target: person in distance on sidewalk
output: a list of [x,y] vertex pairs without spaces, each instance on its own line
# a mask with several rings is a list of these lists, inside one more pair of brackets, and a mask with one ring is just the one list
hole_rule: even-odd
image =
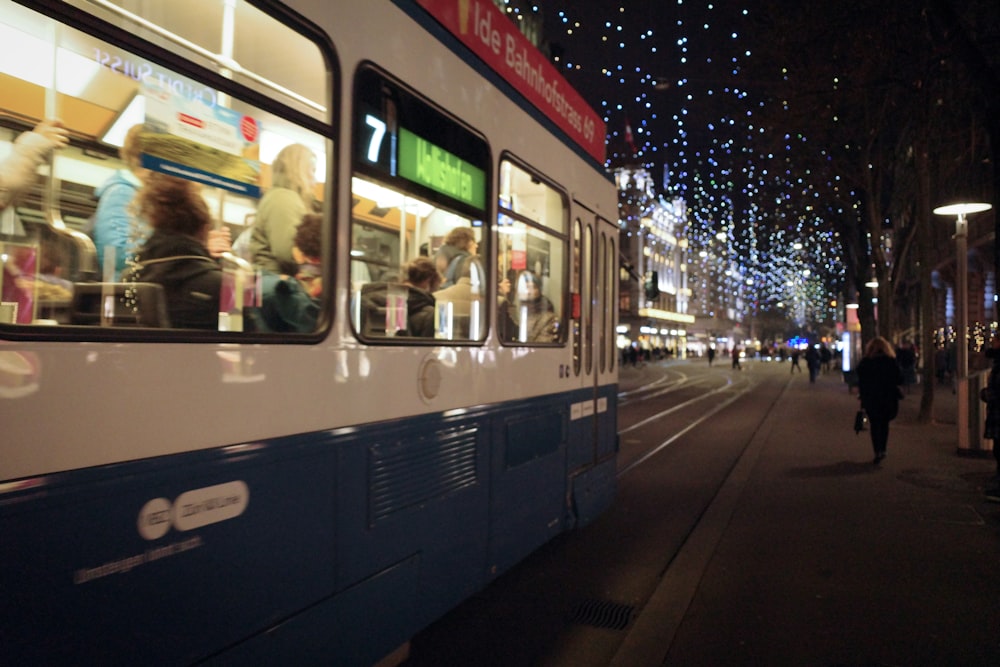
[[890,422],[898,415],[898,404],[902,394],[900,387],[903,382],[902,372],[897,363],[891,344],[884,337],[876,337],[867,344],[864,356],[857,368],[859,392],[859,400],[869,419],[870,432],[874,453],[874,463],[878,464],[885,458]]

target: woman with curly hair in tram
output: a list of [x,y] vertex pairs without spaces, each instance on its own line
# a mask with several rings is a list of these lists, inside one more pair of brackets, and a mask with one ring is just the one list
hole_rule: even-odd
[[207,204],[201,195],[200,186],[193,182],[159,173],[150,173],[137,196],[138,212],[149,224],[153,231],[139,251],[135,265],[126,270],[121,280],[128,282],[151,282],[163,285],[167,302],[167,312],[174,327],[208,329],[217,329],[218,323],[222,270],[215,258],[229,250],[228,230],[212,230],[213,223]]

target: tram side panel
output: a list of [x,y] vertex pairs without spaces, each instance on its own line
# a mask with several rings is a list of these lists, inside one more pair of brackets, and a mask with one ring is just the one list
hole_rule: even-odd
[[333,495],[337,463],[327,438],[312,436],[283,439],[249,448],[226,448],[41,477],[37,485],[6,493],[0,511],[0,562],[22,564],[0,570],[4,602],[0,607],[0,664],[20,665],[139,664],[188,664],[279,622],[335,590],[335,548]]
[[570,527],[580,528],[588,524],[609,508],[615,496],[617,464],[616,454],[618,449],[616,417],[617,385],[607,384],[598,388],[596,396],[592,387],[574,392],[569,405],[570,450],[573,456],[568,462],[567,474],[570,486],[569,511],[571,522]]
[[0,572],[4,593],[0,662],[7,664],[176,664],[202,660],[223,648],[256,637],[223,661],[245,654],[293,657],[304,645],[355,664],[380,657],[567,527],[566,437],[571,394],[559,394],[510,404],[459,419],[428,416],[397,423],[299,436],[49,476],[38,486],[7,494],[0,512],[0,560],[26,566]]
[[338,455],[342,477],[338,492],[339,580],[346,585],[354,585],[372,574],[414,557],[415,561],[417,612],[409,624],[422,627],[483,586],[484,581],[489,468],[489,413],[482,411],[460,418],[429,415],[385,427],[365,429],[339,446]]
[[495,417],[492,432],[493,450],[491,454],[490,541],[489,553],[490,575],[497,576],[566,528],[567,522],[566,490],[567,486],[566,455],[568,409],[566,393],[551,396],[534,398],[513,404]]

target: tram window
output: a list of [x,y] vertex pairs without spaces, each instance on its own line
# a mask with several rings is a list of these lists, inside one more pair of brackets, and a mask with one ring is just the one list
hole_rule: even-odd
[[595,300],[597,307],[596,311],[593,315],[595,324],[595,344],[598,353],[597,372],[604,373],[606,369],[605,345],[606,310],[604,305],[606,296],[604,289],[605,285],[604,274],[605,267],[604,260],[606,247],[606,236],[601,229],[597,236],[597,249],[595,255],[596,264],[595,269]]
[[618,274],[614,267],[618,266],[615,236],[609,235],[607,243],[607,251],[603,265],[605,277],[605,287],[603,305],[605,316],[605,346],[608,359],[608,371],[614,372],[617,358],[616,331],[616,316],[615,283]]
[[[292,236],[304,215],[321,209],[331,145],[321,123],[289,118],[326,118],[329,93],[328,70],[319,45],[245,2],[130,2],[128,13],[111,3],[100,7],[81,0],[72,3],[149,42],[141,51],[131,51],[7,0],[0,0],[0,40],[17,46],[0,52],[0,84],[17,93],[3,96],[0,114],[9,118],[58,117],[71,132],[72,144],[55,152],[33,183],[4,213],[0,236],[4,302],[17,305],[2,309],[0,325],[61,325],[53,332],[96,337],[103,328],[209,329],[216,331],[312,332],[318,328],[318,303],[308,297],[311,280],[286,284],[303,289],[311,317],[293,324],[275,315],[273,286],[284,279],[252,253],[251,232],[261,229],[264,206],[273,191],[294,188],[297,202],[280,248],[291,259]],[[285,51],[296,53],[313,65],[286,72],[267,63],[250,47],[263,31]],[[155,216],[154,195],[185,197],[196,214],[181,224],[174,215]],[[288,145],[302,145],[310,173],[290,178],[276,160]],[[306,260],[285,265],[293,276],[301,263],[311,275],[323,275],[327,254],[321,242]],[[0,129],[0,158],[12,151],[17,136],[33,124],[30,120]],[[100,195],[110,183],[124,184],[116,214],[109,214]],[[265,106],[242,99],[225,80],[241,82],[270,100]],[[164,63],[173,62],[163,48],[202,67],[182,73]],[[121,148],[130,128],[134,128],[135,154]],[[199,267],[206,278],[196,284],[181,279]],[[191,308],[199,310],[198,318],[187,317]]]
[[[575,218],[572,228],[572,261],[571,265],[572,271],[571,286],[576,302],[580,304],[579,308],[583,308],[582,299],[582,232],[583,226],[580,218]],[[571,325],[573,361],[574,375],[579,376],[582,364],[582,339],[581,314],[577,313],[570,321]]]
[[499,322],[501,340],[514,345],[556,343],[565,341],[565,293],[569,290],[566,283],[568,214],[566,199],[560,191],[510,160],[502,160],[500,167],[500,211],[497,225],[499,278],[508,280],[511,288],[501,303]]
[[[312,41],[243,0],[108,0],[106,7],[100,7],[91,0],[69,0],[70,4],[75,4],[141,38],[173,52],[202,67],[220,72],[237,83],[264,90],[269,97],[321,121],[326,121],[327,84],[324,76],[327,69],[322,53]],[[128,59],[110,50],[101,64],[134,76],[141,76],[147,64],[139,59]],[[238,67],[226,67],[226,63],[237,63]],[[159,71],[150,70],[151,74],[159,76]],[[155,29],[146,26],[151,22]]]
[[592,225],[585,225],[584,233],[583,255],[585,259],[583,265],[582,313],[583,329],[584,374],[589,375],[593,372],[594,326],[594,264],[595,254],[593,230]]
[[482,227],[486,209],[490,153],[485,140],[375,68],[363,67],[357,74],[355,88],[355,133],[351,242],[351,321],[357,336],[369,343],[405,345],[422,342],[478,342],[485,341],[490,300],[497,288],[485,271],[487,247]]
[[[476,251],[483,240],[479,222],[394,189],[356,176],[353,180],[351,266],[352,321],[357,332],[364,338],[386,342],[404,343],[419,339],[459,341],[482,341],[486,335],[487,277]],[[450,235],[472,239],[456,251],[446,244]]]

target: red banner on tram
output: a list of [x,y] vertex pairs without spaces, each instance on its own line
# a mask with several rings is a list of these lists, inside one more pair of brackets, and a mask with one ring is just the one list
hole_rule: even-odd
[[565,80],[554,67],[489,0],[417,0],[442,26],[458,38],[492,69],[500,75],[565,132],[590,155],[603,164],[605,157],[605,142],[606,128],[602,119]]

